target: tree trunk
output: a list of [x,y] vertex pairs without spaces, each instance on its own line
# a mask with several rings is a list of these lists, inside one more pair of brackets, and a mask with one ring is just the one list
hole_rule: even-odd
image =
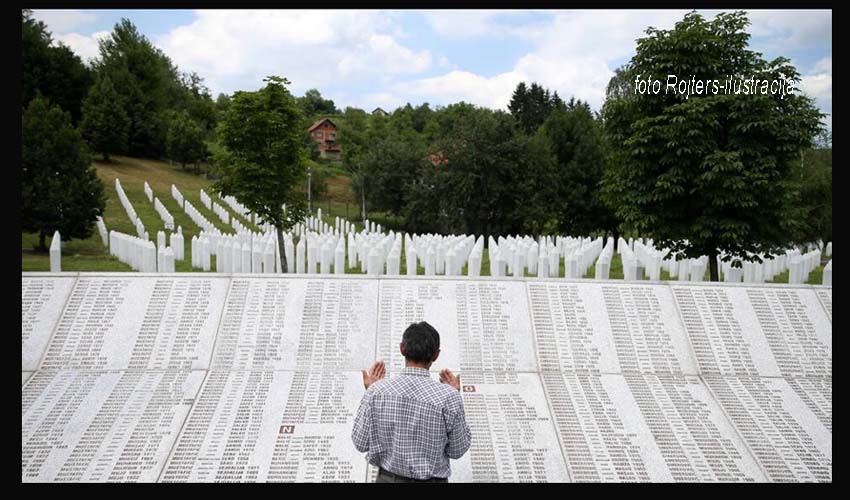
[[109,152],[103,152],[103,158],[104,162],[110,162],[110,157],[108,153]]
[[717,254],[716,250],[709,253],[709,261],[710,277],[710,281],[716,282],[719,281],[718,267],[717,258]]
[[361,211],[362,219],[365,223],[366,217],[366,212],[365,189],[365,178],[361,177]]
[[39,234],[39,242],[38,251],[42,252],[46,252],[49,250],[48,249],[46,245],[46,232],[42,230]]
[[612,231],[612,234],[614,242],[614,251],[616,252],[618,249],[618,242],[620,235],[617,229],[615,227]]
[[281,228],[277,226],[277,235],[280,257],[281,268],[283,273],[287,273],[287,262],[286,258],[284,241],[283,232]]

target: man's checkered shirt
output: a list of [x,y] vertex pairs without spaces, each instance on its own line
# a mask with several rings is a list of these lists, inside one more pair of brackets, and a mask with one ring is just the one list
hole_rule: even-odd
[[363,397],[355,419],[352,436],[357,451],[368,452],[367,458],[370,463],[398,475],[414,479],[447,478],[451,475],[449,459],[458,459],[470,448],[471,436],[465,417],[462,398],[458,391],[449,385],[432,379],[427,369],[407,367],[393,378],[380,380],[372,384]]

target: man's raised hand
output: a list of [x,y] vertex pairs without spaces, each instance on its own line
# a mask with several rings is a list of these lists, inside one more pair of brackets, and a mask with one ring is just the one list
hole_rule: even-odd
[[440,382],[445,383],[450,385],[457,390],[460,391],[460,375],[455,375],[448,369],[444,369],[440,371]]
[[368,371],[364,370],[362,372],[364,386],[367,390],[370,385],[384,377],[386,372],[385,365],[383,361],[376,361],[370,368]]

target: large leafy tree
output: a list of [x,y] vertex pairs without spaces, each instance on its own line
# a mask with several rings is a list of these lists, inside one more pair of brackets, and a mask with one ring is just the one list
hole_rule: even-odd
[[309,89],[303,97],[298,98],[298,102],[301,107],[306,117],[311,118],[321,115],[332,114],[338,114],[339,110],[335,106],[334,101],[329,99],[324,99],[318,89]]
[[613,232],[616,240],[617,232],[617,221],[612,211],[604,202],[601,195],[601,187],[607,152],[601,121],[594,115],[586,102],[571,99],[564,110],[554,109],[539,131],[547,140],[557,160],[557,194],[554,208],[557,218],[557,228],[565,234],[584,235],[600,230]]
[[39,233],[39,251],[47,251],[46,237],[58,229],[64,241],[77,238],[88,238],[92,233],[96,217],[102,214],[105,207],[105,198],[103,186],[91,164],[90,154],[79,132],[72,126],[70,114],[49,103],[47,99],[37,95],[29,104],[22,116],[22,217],[24,230]]
[[343,166],[352,176],[352,188],[360,200],[361,218],[366,220],[366,170],[365,165],[367,152],[371,146],[368,135],[370,122],[370,116],[363,110],[347,106],[338,125],[338,140],[342,150]]
[[92,150],[101,153],[105,161],[110,161],[110,154],[119,154],[127,152],[130,120],[124,109],[121,98],[108,75],[102,75],[94,85],[83,103],[83,119],[80,127],[83,136],[88,142]]
[[[635,93],[633,89],[621,96],[609,95],[603,113],[616,158],[605,178],[608,200],[627,226],[686,257],[709,256],[711,280],[718,280],[716,257],[723,251],[728,259],[758,260],[752,254],[777,252],[799,234],[802,217],[791,173],[794,160],[799,162],[801,150],[810,145],[819,127],[820,115],[809,98],[801,95],[781,95],[707,93],[688,97],[673,93]],[[636,54],[619,77],[627,83],[649,76],[666,79],[668,75],[698,80],[750,79],[799,81],[799,74],[785,57],[767,61],[748,47],[749,35],[744,31],[749,22],[743,12],[720,14],[710,22],[697,13],[690,13],[671,30],[647,29],[647,36],[638,40]]]
[[272,76],[265,78],[266,86],[255,92],[238,91],[234,94],[229,108],[224,114],[219,124],[219,137],[225,149],[218,154],[215,163],[219,177],[214,187],[224,195],[232,195],[264,221],[276,226],[282,267],[286,269],[283,232],[304,219],[306,212],[304,193],[300,190],[305,180],[305,149],[303,145],[303,115],[295,99],[286,87],[290,82],[284,78]]
[[168,122],[166,112],[182,108],[187,95],[176,68],[162,51],[156,47],[127,19],[122,19],[114,28],[110,36],[99,42],[99,56],[94,62],[94,67],[99,76],[109,76],[121,98],[122,105],[130,121],[128,132],[128,153],[134,156],[151,157],[162,157],[165,151]]
[[185,169],[186,163],[196,163],[206,159],[208,153],[206,145],[204,141],[205,132],[202,126],[192,119],[188,112],[177,113],[171,120],[167,136],[167,153],[170,158],[181,163],[181,167]]
[[71,49],[61,43],[54,45],[51,36],[44,23],[33,19],[31,10],[23,10],[21,31],[22,45],[21,106],[25,107],[37,94],[41,94],[70,114],[74,124],[80,120],[82,102],[92,84],[93,79],[91,71]]

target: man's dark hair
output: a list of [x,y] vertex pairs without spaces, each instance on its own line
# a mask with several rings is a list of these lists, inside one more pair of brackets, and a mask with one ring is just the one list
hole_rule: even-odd
[[433,326],[423,320],[423,322],[413,323],[403,332],[402,344],[405,354],[406,359],[419,363],[426,363],[431,361],[439,349],[440,343],[440,339],[439,334]]

